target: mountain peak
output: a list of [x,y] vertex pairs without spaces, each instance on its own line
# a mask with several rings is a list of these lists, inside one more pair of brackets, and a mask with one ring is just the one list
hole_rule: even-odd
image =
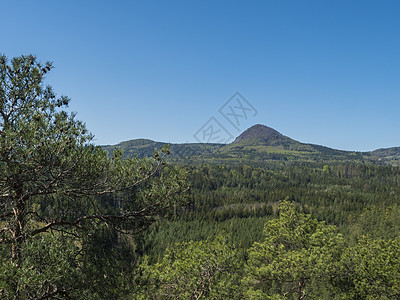
[[238,143],[246,141],[247,142],[253,141],[256,142],[262,142],[266,143],[275,142],[280,140],[287,139],[287,137],[286,137],[274,129],[264,125],[260,124],[256,124],[246,130],[235,139],[234,143]]

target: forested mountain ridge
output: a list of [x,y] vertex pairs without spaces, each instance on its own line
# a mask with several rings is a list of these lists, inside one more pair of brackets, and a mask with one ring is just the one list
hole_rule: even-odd
[[370,152],[372,156],[377,157],[378,160],[381,160],[390,164],[398,166],[400,165],[400,147],[392,147],[390,148],[384,148],[375,150],[371,152]]
[[126,141],[120,143],[116,145],[112,145],[100,146],[106,150],[110,153],[115,149],[119,149],[123,150],[124,156],[127,157],[149,157],[153,156],[155,149],[159,149],[169,144],[170,152],[170,159],[176,159],[191,158],[209,154],[215,152],[221,148],[225,146],[225,144],[206,143],[188,143],[178,144],[161,142],[157,142],[152,140],[146,139],[136,139],[132,140]]
[[400,160],[400,147],[396,147],[365,152],[350,151],[340,150],[314,144],[303,143],[286,136],[274,129],[264,125],[256,124],[246,130],[241,134],[230,144],[203,143],[187,143],[179,144],[153,141],[148,139],[136,139],[123,142],[116,145],[107,145],[102,147],[111,153],[116,148],[122,149],[126,157],[148,157],[153,155],[154,149],[158,149],[169,144],[171,153],[170,158],[173,160],[183,162],[195,162],[237,164],[244,161],[250,164],[261,165],[266,162],[276,161],[281,162],[307,161],[318,162],[364,162],[366,161],[381,164],[385,164],[398,165]]

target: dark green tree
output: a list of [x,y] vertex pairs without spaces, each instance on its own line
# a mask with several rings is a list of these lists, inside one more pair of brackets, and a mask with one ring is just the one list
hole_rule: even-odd
[[[163,152],[155,152],[154,157],[149,159],[123,159],[121,151],[115,151],[111,158],[100,148],[92,144],[93,137],[86,129],[84,123],[75,119],[75,115],[64,111],[70,100],[67,96],[57,97],[50,86],[44,84],[45,75],[52,69],[52,63],[41,64],[33,55],[14,58],[9,62],[5,56],[0,56],[0,237],[1,263],[12,283],[3,285],[0,292],[3,297],[12,298],[43,298],[71,294],[72,287],[62,286],[62,280],[57,280],[41,269],[47,258],[50,265],[56,264],[57,260],[48,257],[45,248],[38,245],[49,240],[44,235],[52,234],[60,243],[72,239],[78,248],[82,248],[81,238],[96,227],[105,226],[121,233],[135,233],[141,231],[167,211],[169,207],[181,203],[182,195],[186,185],[184,172],[165,165],[164,158],[168,149]],[[30,266],[32,274],[40,274],[32,281],[30,276],[18,278],[33,252],[37,258]],[[66,260],[71,268],[79,267],[73,260],[79,259],[82,249]]]

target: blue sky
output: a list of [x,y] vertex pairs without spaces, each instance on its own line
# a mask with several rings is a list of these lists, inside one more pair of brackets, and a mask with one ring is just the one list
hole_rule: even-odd
[[[239,135],[241,131],[256,123],[265,124],[297,140],[341,149],[362,151],[385,147],[400,146],[400,2],[396,1],[139,1],[21,1],[2,2],[0,52],[10,57],[33,53],[42,61],[53,61],[55,67],[46,79],[59,95],[66,95],[72,98],[70,109],[78,113],[78,118],[86,122],[88,128],[95,136],[96,144],[114,144],[124,140],[144,138],[168,142],[196,142],[195,134],[212,117],[233,136]],[[256,111],[240,119],[240,126],[233,127],[218,110],[238,91]]]

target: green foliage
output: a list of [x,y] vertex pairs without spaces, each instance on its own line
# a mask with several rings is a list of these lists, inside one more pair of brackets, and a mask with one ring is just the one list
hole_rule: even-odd
[[146,258],[141,265],[142,272],[141,277],[143,290],[137,292],[145,299],[216,299],[241,299],[241,291],[238,285],[240,272],[242,264],[238,257],[235,249],[227,245],[224,237],[221,235],[212,240],[197,242],[190,242],[178,244],[167,250],[164,256],[160,262],[150,266]]
[[[0,247],[2,263],[7,275],[4,279],[2,292],[8,297],[21,298],[46,298],[79,295],[76,291],[90,290],[91,286],[79,286],[77,280],[72,287],[68,276],[83,266],[80,275],[91,268],[84,264],[86,254],[90,253],[91,242],[86,238],[105,226],[118,235],[122,233],[134,234],[142,231],[161,217],[170,214],[170,209],[185,202],[184,192],[187,188],[184,171],[165,164],[165,157],[169,151],[167,146],[161,151],[155,151],[153,157],[140,160],[135,158],[124,159],[122,152],[117,150],[110,158],[107,152],[91,144],[92,136],[86,129],[84,123],[75,119],[75,115],[62,110],[69,104],[69,98],[62,96],[57,98],[51,87],[44,84],[45,75],[53,68],[51,63],[40,64],[34,56],[23,56],[12,59],[9,64],[6,57],[0,55]],[[81,248],[78,256],[66,249],[61,256],[57,267],[57,255],[49,257],[40,247],[49,247],[49,251],[61,248],[72,241]],[[50,269],[41,269],[34,264],[28,265],[29,257],[35,257],[35,262],[51,260]],[[58,243],[53,245],[46,237],[50,234],[57,235]],[[68,273],[53,271],[69,266],[73,269]],[[110,261],[98,260],[108,269],[112,269]],[[18,278],[15,284],[7,283],[8,278]],[[94,284],[93,286],[108,288],[109,285]],[[118,245],[121,239],[115,239],[114,245]]]
[[247,217],[245,218],[231,218],[221,222],[216,222],[212,220],[200,219],[196,219],[185,221],[180,220],[174,221],[168,221],[158,222],[152,226],[149,231],[145,236],[141,245],[143,252],[150,257],[150,262],[158,261],[163,256],[166,249],[173,247],[174,244],[193,241],[197,242],[215,238],[223,232],[229,232],[226,243],[231,246],[235,246],[235,248],[242,257],[247,257],[247,249],[256,241],[261,240],[263,225],[267,219],[263,218]]
[[[51,63],[40,64],[34,56],[20,56],[9,61],[0,56],[0,297],[6,299],[66,298],[71,299],[171,298],[198,298],[225,299],[229,298],[276,299],[308,298],[341,299],[398,299],[400,291],[399,240],[400,168],[363,162],[380,157],[385,162],[398,162],[397,149],[378,150],[373,153],[354,153],[305,144],[281,137],[268,144],[257,141],[238,143],[227,146],[218,144],[172,145],[159,151],[153,151],[164,144],[146,140],[130,141],[118,145],[127,152],[111,147],[100,148],[91,144],[93,138],[83,123],[65,111],[70,98],[56,96],[51,87],[44,85],[45,76],[53,68]],[[325,224],[335,224],[352,247],[348,247],[336,227]],[[165,159],[171,150],[173,164],[166,164]],[[187,198],[187,179],[192,187]],[[137,269],[141,256],[147,257]],[[220,232],[230,232],[224,239]],[[139,160],[136,156],[149,156]]]
[[[206,298],[275,299],[397,299],[400,294],[400,238],[382,240],[364,237],[352,247],[347,246],[342,235],[337,232],[337,228],[319,221],[304,213],[299,205],[286,201],[279,203],[278,217],[265,222],[263,241],[255,242],[248,252],[248,259],[240,254],[239,248],[227,246],[227,240],[238,241],[244,238],[240,236],[225,240],[218,236],[215,241],[200,241],[217,233],[219,231],[204,231],[207,227],[200,223],[184,223],[180,222],[165,224],[159,228],[160,232],[166,232],[171,229],[170,236],[160,236],[157,241],[162,244],[169,240],[178,240],[180,233],[184,234],[189,241],[178,244],[168,249],[158,262],[152,263],[148,256],[142,264],[137,279],[138,288],[135,297],[162,299],[167,298],[182,298],[187,299]],[[213,269],[217,262],[227,265],[233,265],[237,267],[218,274],[207,281],[204,276],[204,270]],[[203,287],[211,291],[218,290],[218,294],[202,294]],[[199,229],[198,233],[185,231],[190,225]],[[226,290],[219,290],[213,286],[218,282],[222,283]],[[235,259],[225,264],[227,252]],[[201,240],[196,242],[190,241],[191,237]],[[240,271],[245,260],[244,273]],[[228,249],[224,251],[214,251],[222,248]],[[204,282],[212,283],[212,288]],[[197,235],[203,231],[202,237]],[[227,278],[234,281],[227,282]]]
[[310,216],[298,211],[294,204],[284,201],[279,205],[279,218],[267,222],[264,229],[264,241],[255,243],[249,250],[249,259],[247,263],[247,273],[242,282],[249,287],[248,297],[288,296],[295,295],[297,299],[303,299],[306,295],[317,296],[320,289],[329,285],[329,280],[342,251],[344,246],[344,241],[341,235],[336,232],[336,228],[317,221]]
[[91,231],[88,236],[82,240],[82,248],[80,252],[81,258],[79,259],[80,265],[80,275],[82,279],[80,286],[76,289],[80,291],[79,299],[119,299],[124,298],[129,294],[132,287],[133,277],[135,273],[135,269],[138,259],[138,255],[135,250],[135,240],[131,236],[121,235],[105,226],[102,226]]
[[383,241],[382,239],[374,240],[366,236],[360,240],[356,246],[347,249],[342,259],[341,270],[336,279],[336,285],[344,292],[345,298],[352,299],[398,299],[400,296],[400,238],[398,237],[392,240]]
[[400,221],[399,217],[400,213],[400,206],[396,204],[389,206],[380,206],[372,205],[365,208],[364,209],[361,214],[351,220],[350,224],[350,231],[351,235],[355,238],[359,238],[364,235],[368,234],[371,238],[378,239],[393,239],[397,237],[400,231]]
[[39,299],[47,297],[51,298],[56,296],[71,297],[75,294],[76,290],[71,288],[76,287],[76,282],[82,281],[82,275],[76,263],[72,258],[79,255],[79,250],[77,245],[69,238],[63,237],[59,234],[37,236],[29,240],[25,245],[21,254],[24,258],[19,265],[13,263],[5,257],[2,257],[0,268],[0,295],[2,299],[15,299],[15,294],[19,295],[19,299]]

